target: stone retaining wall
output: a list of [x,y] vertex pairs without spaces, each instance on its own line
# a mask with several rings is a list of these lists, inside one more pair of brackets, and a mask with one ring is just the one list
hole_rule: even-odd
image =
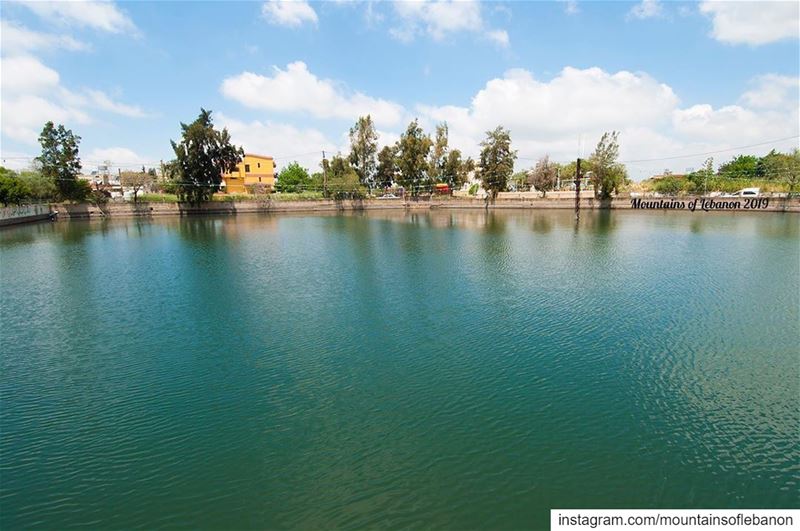
[[[450,198],[421,198],[417,201],[397,199],[386,200],[306,201],[255,201],[227,202],[215,201],[192,205],[180,203],[110,203],[102,205],[78,204],[30,205],[35,208],[31,216],[24,216],[21,207],[10,207],[0,217],[0,225],[47,218],[51,211],[57,213],[58,219],[91,219],[107,217],[136,217],[210,215],[232,215],[249,213],[302,212],[323,212],[398,209],[486,209],[486,202],[482,199]],[[641,198],[639,208],[635,208],[636,199],[626,198],[616,198],[605,200],[583,197],[580,201],[581,210],[610,209],[653,211],[682,210],[691,212],[693,202],[695,211],[739,211],[800,212],[800,199],[769,198],[768,204],[753,208],[745,208],[745,198],[703,198],[693,197],[671,198]],[[488,209],[574,209],[574,198],[555,198],[548,197],[527,199],[511,198],[500,198],[488,205]],[[739,204],[734,208],[718,208],[723,202]]]

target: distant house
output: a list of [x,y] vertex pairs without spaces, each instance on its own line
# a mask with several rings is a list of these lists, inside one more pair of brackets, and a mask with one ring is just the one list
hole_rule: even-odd
[[246,153],[241,163],[239,163],[235,171],[223,175],[226,193],[250,193],[252,185],[262,184],[268,190],[274,190],[275,186],[275,164],[272,157]]

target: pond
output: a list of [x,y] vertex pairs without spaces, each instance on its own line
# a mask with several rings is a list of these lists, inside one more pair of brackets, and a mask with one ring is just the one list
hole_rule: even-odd
[[386,211],[344,215],[257,215],[33,224],[0,231],[0,528],[42,527],[369,528],[546,528],[551,508],[796,508],[800,465],[800,216],[779,213],[593,212],[574,223],[572,211]]

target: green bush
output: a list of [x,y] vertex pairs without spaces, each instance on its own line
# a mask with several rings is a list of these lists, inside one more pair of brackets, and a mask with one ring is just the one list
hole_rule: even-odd
[[686,190],[687,188],[687,181],[673,176],[667,176],[655,181],[653,188],[656,192],[667,195],[675,195]]
[[5,206],[13,204],[18,205],[26,201],[29,197],[29,192],[24,182],[20,180],[14,172],[4,168],[0,168],[0,195],[0,202]]

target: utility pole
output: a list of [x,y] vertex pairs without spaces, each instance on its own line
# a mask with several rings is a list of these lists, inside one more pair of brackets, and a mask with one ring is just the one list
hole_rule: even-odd
[[323,149],[322,154],[323,177],[323,198],[327,197],[327,168],[325,152]]
[[579,218],[580,200],[580,189],[581,167],[581,158],[577,158],[576,168],[575,187],[576,192],[575,199],[575,210],[576,220],[580,219]]

